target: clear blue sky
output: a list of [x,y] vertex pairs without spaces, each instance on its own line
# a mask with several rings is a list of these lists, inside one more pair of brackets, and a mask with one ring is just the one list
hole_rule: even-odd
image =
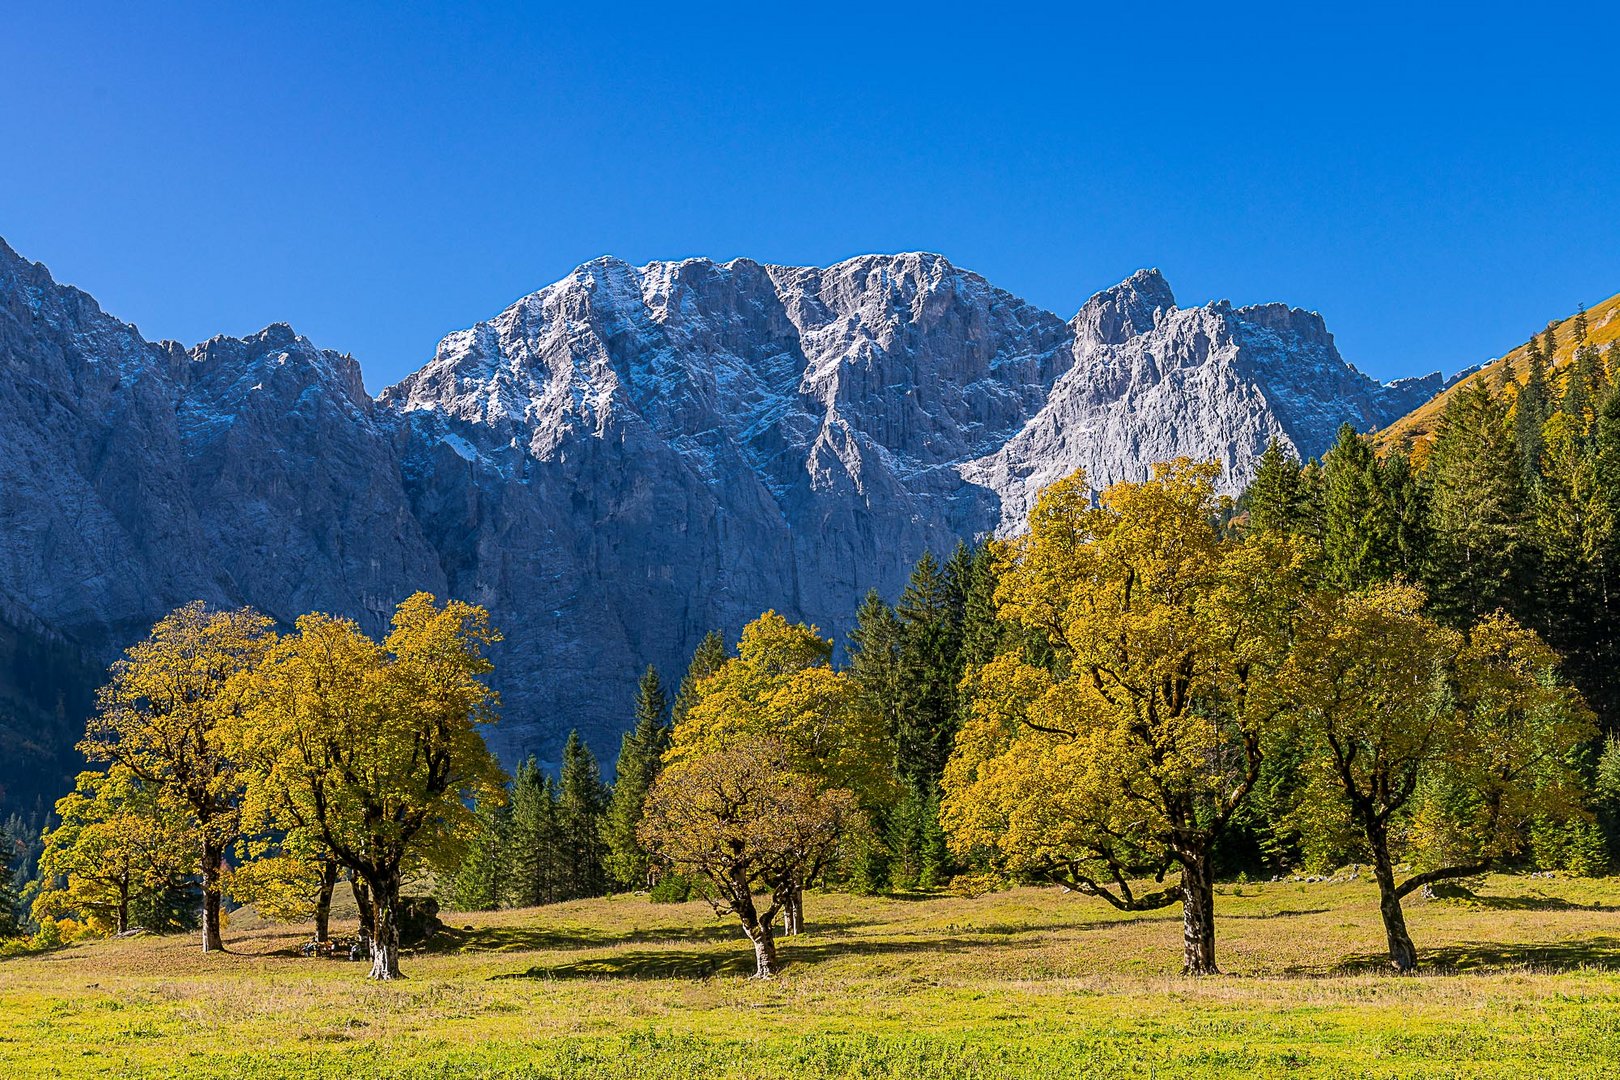
[[1144,265],[1159,265],[1183,302],[1282,300],[1323,311],[1348,359],[1382,377],[1461,367],[1506,350],[1547,319],[1620,291],[1620,94],[1613,10],[1420,12],[1417,5],[1067,5],[1017,10],[1007,5],[747,4],[408,5],[217,4],[152,6],[13,2],[0,9],[0,235],[152,336],[190,341],[286,320],[322,345],[356,353],[374,390],[424,363],[438,339],[605,252],[637,262],[694,255],[820,265],[866,251],[933,250],[1066,317],[1090,294]]

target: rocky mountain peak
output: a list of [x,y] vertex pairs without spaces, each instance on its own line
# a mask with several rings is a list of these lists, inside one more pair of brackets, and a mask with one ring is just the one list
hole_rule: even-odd
[[1091,297],[1071,321],[1079,339],[1093,346],[1117,345],[1155,328],[1158,312],[1175,310],[1176,301],[1168,283],[1156,268],[1138,270],[1124,281]]

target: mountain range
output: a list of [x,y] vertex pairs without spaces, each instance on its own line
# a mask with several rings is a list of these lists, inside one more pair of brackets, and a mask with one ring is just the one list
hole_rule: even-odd
[[529,752],[551,762],[573,727],[609,756],[627,722],[635,677],[650,662],[673,680],[703,632],[728,634],[768,607],[838,634],[868,588],[894,598],[920,553],[1018,529],[1042,486],[1081,467],[1095,487],[1145,476],[1152,463],[1183,454],[1222,463],[1227,491],[1238,492],[1270,439],[1319,455],[1341,423],[1380,429],[1445,389],[1440,374],[1379,384],[1343,360],[1320,315],[1281,304],[1180,306],[1157,270],[1144,270],[1086,300],[1067,322],[930,253],[863,256],[821,269],[693,259],[636,266],[603,257],[441,342],[423,368],[373,398],[354,358],[318,347],[284,324],[191,346],[153,341],[0,242],[0,799],[16,805],[59,790],[93,689],[106,665],[169,609],[193,599],[258,608],[285,624],[310,609],[345,614],[380,632],[398,600],[420,588],[485,604],[506,636],[495,655],[504,716],[489,738],[508,763]]

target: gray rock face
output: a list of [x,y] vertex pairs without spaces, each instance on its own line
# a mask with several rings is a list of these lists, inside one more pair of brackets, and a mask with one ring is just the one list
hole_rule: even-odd
[[1096,486],[1145,474],[1151,462],[1183,454],[1222,461],[1235,491],[1270,437],[1316,455],[1344,420],[1368,429],[1403,414],[1441,388],[1438,376],[1382,386],[1343,362],[1319,316],[1283,306],[1177,308],[1164,278],[1148,270],[1090,299],[1068,324],[934,255],[865,256],[823,269],[692,260],[639,267],[598,259],[487,321],[446,337],[423,369],[370,400],[353,359],[316,348],[282,324],[245,339],[217,338],[191,349],[150,342],[0,243],[0,605],[0,622],[63,642],[103,664],[168,609],[197,597],[219,604],[251,604],[286,622],[307,609],[351,614],[375,632],[399,598],[420,587],[485,603],[506,636],[497,656],[506,715],[491,737],[508,760],[531,751],[548,760],[573,726],[607,753],[626,724],[634,678],[649,661],[673,679],[701,633],[717,626],[730,635],[766,607],[840,631],[868,587],[894,596],[919,553],[995,531],[1016,531],[1040,486],[1082,467]]

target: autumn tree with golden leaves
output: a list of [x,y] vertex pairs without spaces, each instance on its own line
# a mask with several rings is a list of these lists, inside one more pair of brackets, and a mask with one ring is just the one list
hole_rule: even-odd
[[[1466,634],[1444,626],[1425,613],[1422,591],[1406,585],[1388,585],[1352,594],[1318,593],[1307,605],[1297,644],[1282,673],[1311,774],[1308,792],[1340,800],[1372,861],[1391,963],[1400,972],[1411,972],[1417,963],[1401,900],[1429,884],[1487,872],[1501,859],[1523,850],[1533,821],[1580,814],[1579,778],[1571,755],[1596,733],[1583,701],[1556,676],[1557,657],[1536,635],[1500,613],[1485,617]],[[1416,869],[1398,881],[1397,865],[1408,861]]]
[[441,604],[422,592],[399,604],[387,639],[374,643],[353,622],[320,614],[299,618],[296,633],[281,638],[247,679],[250,704],[236,739],[248,768],[247,807],[254,816],[308,832],[366,883],[375,911],[372,978],[399,978],[399,891],[407,871],[419,865],[452,866],[472,825],[471,798],[500,799],[505,777],[481,738],[477,725],[494,719],[495,696],[483,679],[492,668],[485,651],[498,638],[482,608],[454,600]]
[[202,941],[204,952],[223,949],[220,925],[227,851],[237,838],[242,778],[220,732],[239,719],[245,706],[243,674],[254,666],[271,643],[270,619],[248,609],[215,612],[199,601],[176,610],[155,625],[147,638],[130,648],[98,695],[98,708],[79,747],[90,761],[113,761],[153,788],[169,809],[185,813],[191,822],[203,890]]
[[[1113,485],[1094,503],[1083,473],[1047,488],[1031,513],[1028,533],[1010,543],[995,596],[999,616],[1045,641],[1051,662],[1039,666],[1021,655],[1004,655],[970,671],[963,688],[971,707],[945,774],[942,820],[958,853],[988,857],[1010,873],[1059,883],[1132,912],[1182,904],[1185,970],[1192,975],[1216,972],[1213,850],[1260,776],[1264,741],[1286,706],[1277,686],[1303,581],[1303,548],[1285,536],[1242,543],[1224,536],[1215,523],[1217,467],[1183,460],[1157,468],[1150,481]],[[1162,884],[1143,892],[1137,883],[1146,876]],[[1175,885],[1161,886],[1169,871],[1179,876]]]

